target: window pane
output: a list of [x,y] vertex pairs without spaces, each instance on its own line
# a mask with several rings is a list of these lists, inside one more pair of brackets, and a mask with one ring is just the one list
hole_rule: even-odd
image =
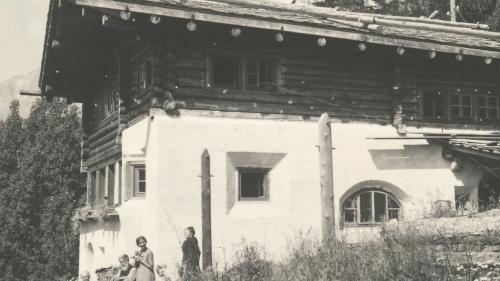
[[497,107],[497,97],[488,97],[488,106],[493,107]]
[[454,105],[460,105],[460,96],[458,95],[452,95],[451,98],[451,104]]
[[482,96],[478,96],[478,106],[485,106],[486,104],[486,97]]
[[261,83],[271,83],[275,82],[274,75],[274,66],[272,62],[262,62],[261,61],[260,66]]
[[389,219],[390,220],[395,219],[399,219],[399,209],[391,209],[388,211]]
[[497,116],[498,112],[497,109],[489,109],[488,112],[488,118],[494,119],[498,118],[498,114]]
[[465,95],[463,96],[462,97],[462,105],[471,105],[471,96]]
[[462,117],[470,117],[472,116],[472,112],[471,107],[463,107],[462,110]]
[[479,108],[478,110],[478,114],[479,118],[487,118],[487,112],[485,108]]
[[346,200],[344,203],[344,208],[357,208],[357,199],[356,197],[352,197],[347,199]]
[[389,197],[388,207],[391,208],[400,208],[399,204],[393,199]]
[[424,93],[423,96],[423,112],[424,116],[429,117],[434,117],[434,111],[433,113],[434,105],[434,93]]
[[380,192],[376,192],[374,193],[375,213],[375,221],[377,222],[381,222],[385,221],[386,211],[386,194],[378,193]]
[[451,106],[451,116],[454,117],[460,117],[460,108],[458,107],[453,106],[452,108]]
[[138,182],[138,192],[143,193],[147,192],[146,191],[146,182],[142,181],[143,182]]
[[371,214],[372,216],[371,196],[371,192],[366,192],[368,193],[362,193],[360,196],[360,218],[361,222],[370,222],[372,221]]
[[265,177],[267,172],[245,171],[240,171],[240,198],[260,198],[264,197],[264,187]]
[[138,180],[140,181],[144,181],[146,178],[145,173],[145,169],[143,168],[139,168],[138,171]]
[[344,222],[349,223],[353,223],[357,222],[356,211],[357,210],[345,210],[344,213]]
[[217,57],[219,58],[214,58],[213,63],[213,81],[214,85],[219,86],[236,86],[238,82],[236,78],[238,71],[238,60],[235,58],[231,58]]

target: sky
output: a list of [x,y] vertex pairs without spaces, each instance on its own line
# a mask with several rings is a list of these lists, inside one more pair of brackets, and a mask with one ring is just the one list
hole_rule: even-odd
[[0,82],[20,74],[24,74],[40,67],[42,55],[46,21],[49,4],[49,0],[0,0]]

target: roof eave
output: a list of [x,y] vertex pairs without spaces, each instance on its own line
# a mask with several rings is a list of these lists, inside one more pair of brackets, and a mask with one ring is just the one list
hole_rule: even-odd
[[431,41],[415,40],[404,38],[399,38],[391,37],[370,33],[368,29],[366,32],[347,31],[338,29],[307,25],[291,22],[280,21],[271,19],[265,20],[261,18],[252,18],[226,14],[222,14],[209,11],[195,11],[181,8],[142,4],[130,2],[126,2],[102,0],[68,0],[79,6],[86,6],[116,10],[128,10],[132,12],[163,16],[184,19],[192,19],[209,22],[272,30],[343,39],[391,46],[404,47],[423,50],[431,50],[439,52],[472,56],[500,59],[500,50],[483,49],[439,43]]

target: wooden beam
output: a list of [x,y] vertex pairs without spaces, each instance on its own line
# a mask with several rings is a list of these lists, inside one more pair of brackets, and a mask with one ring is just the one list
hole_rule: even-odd
[[456,1],[454,0],[450,0],[450,14],[451,20],[452,22],[456,22]]
[[490,39],[499,40],[500,38],[500,34],[493,32],[486,31],[480,30],[476,30],[469,28],[459,27],[441,26],[433,24],[394,20],[382,19],[383,18],[374,17],[368,24],[379,24],[383,26],[403,27],[415,28],[415,29],[431,31],[438,32],[450,32],[464,35],[479,36]]
[[206,12],[192,11],[182,10],[177,8],[152,6],[127,2],[100,0],[70,0],[77,5],[103,8],[119,10],[125,10],[128,8],[131,12],[185,19],[193,19],[201,21],[255,28],[274,30],[278,31],[283,30],[289,32],[343,39],[393,46],[401,46],[410,48],[435,51],[456,54],[461,53],[465,55],[496,58],[500,60],[500,51],[494,51],[429,42],[395,38],[359,32],[359,33],[344,31],[322,27],[301,25],[297,23],[291,23],[275,20],[267,20],[256,18],[246,18],[230,15],[213,14]]
[[42,94],[40,90],[31,91],[27,90],[21,90],[20,93],[21,96],[42,96]]
[[209,153],[207,149],[205,149],[202,154],[201,159],[201,166],[202,200],[201,204],[202,206],[202,264],[203,270],[211,269],[212,265],[212,243],[211,220],[211,202],[210,161],[210,157]]
[[333,183],[333,172],[332,149],[332,139],[330,123],[330,119],[327,113],[323,113],[320,118],[318,124],[319,128],[319,158],[321,194],[322,237],[323,241],[328,242],[332,241],[335,237],[335,219]]

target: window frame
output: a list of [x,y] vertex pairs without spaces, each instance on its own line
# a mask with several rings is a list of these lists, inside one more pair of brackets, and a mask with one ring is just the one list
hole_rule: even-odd
[[[474,120],[473,107],[474,109],[473,100],[473,95],[471,94],[457,93],[451,93],[449,99],[449,110],[450,120]],[[458,108],[459,112],[459,116],[453,116],[453,108]],[[452,100],[453,100],[454,95],[458,97],[458,104],[454,104]],[[468,104],[464,104],[464,98],[466,97],[470,99],[470,103]],[[464,116],[464,110],[466,109],[468,108],[470,115],[468,116]]]
[[[425,119],[433,120],[437,120],[446,119],[446,95],[444,94],[440,91],[424,91],[422,94],[422,117]],[[430,105],[432,109],[432,114],[430,115],[426,115],[425,110],[425,101],[426,95],[431,95],[432,103],[432,105]],[[437,100],[436,98],[438,95],[441,99],[441,104],[439,105],[437,104]],[[441,115],[437,115],[437,108],[441,107]]]
[[[217,52],[206,55],[205,85],[206,88],[213,88],[217,89],[222,88],[245,91],[275,91],[281,86],[281,61],[277,56],[272,57],[270,56],[260,57],[249,55],[238,54],[229,52],[224,54]],[[237,64],[237,73],[233,73],[235,81],[234,85],[216,85],[214,81],[215,75],[215,58],[228,58],[235,59]],[[257,63],[257,68],[254,74],[256,77],[256,85],[249,85],[248,68],[249,63]],[[261,64],[266,63],[271,66],[270,73],[273,81],[262,81]]]
[[[449,90],[438,89],[430,90],[427,86],[419,92],[419,120],[423,121],[438,122],[444,122],[462,124],[489,124],[500,121],[500,94],[493,93],[484,89],[479,91],[476,89],[463,89],[459,90],[447,89]],[[441,118],[436,116],[436,108],[439,107],[434,97],[431,99],[427,99],[427,95],[432,94],[437,95],[440,92],[442,96],[442,103],[441,107],[442,113]],[[433,116],[429,116],[425,110],[432,107]],[[496,116],[491,116],[491,112],[496,112]],[[484,99],[484,104],[481,106],[481,99]],[[481,112],[486,112],[484,116],[480,116]],[[432,101],[432,105],[426,103]],[[459,115],[453,115],[454,111]],[[494,100],[494,102],[489,101]]]
[[[148,58],[141,62],[139,66],[138,80],[138,89],[141,94],[146,92],[151,89],[154,83],[154,67],[153,60],[152,58]],[[149,67],[149,77],[146,77],[146,71]],[[145,66],[149,66],[148,68]]]
[[[488,95],[480,94],[482,95],[477,95],[477,119],[481,122],[487,120],[498,120],[500,116],[499,111],[499,100],[497,95]],[[485,118],[479,116],[480,112],[483,108],[484,109],[486,113],[486,117],[483,117]],[[494,117],[490,117],[490,110],[495,110],[496,112],[496,116]],[[485,99],[485,103],[484,105],[480,105],[479,101],[480,97]],[[491,105],[489,104],[489,100],[492,98],[496,99],[495,100],[495,104]]]
[[[132,177],[132,181],[133,197],[145,197],[147,193],[147,184],[146,169],[146,165],[143,163],[140,164],[139,163],[135,164],[131,164]],[[139,179],[139,174],[140,170],[144,170],[144,179],[142,180]],[[140,191],[139,188],[140,183],[144,183],[144,187],[145,191],[143,192]]]
[[[342,203],[342,221],[343,225],[348,226],[364,226],[377,225],[382,224],[390,220],[389,217],[390,211],[398,210],[397,220],[401,220],[402,211],[401,202],[394,196],[386,191],[374,189],[364,189],[364,190],[354,193],[347,197]],[[385,204],[384,208],[385,212],[385,218],[381,221],[377,221],[375,217],[375,193],[382,194],[385,196]],[[371,213],[370,220],[363,222],[361,218],[361,195],[365,194],[370,193],[370,209],[369,207]],[[346,221],[346,211],[355,211],[355,222],[350,222]],[[348,200],[356,200],[356,207],[346,208],[345,205]],[[389,207],[389,203],[391,199],[398,205],[399,208]]]
[[[269,182],[270,182],[269,175],[271,169],[267,168],[257,167],[237,167],[238,190],[238,201],[269,201],[269,191],[270,187]],[[260,195],[260,189],[259,192],[259,197],[242,197],[242,174],[246,174],[244,173],[251,174],[263,174],[262,187],[262,195]]]

